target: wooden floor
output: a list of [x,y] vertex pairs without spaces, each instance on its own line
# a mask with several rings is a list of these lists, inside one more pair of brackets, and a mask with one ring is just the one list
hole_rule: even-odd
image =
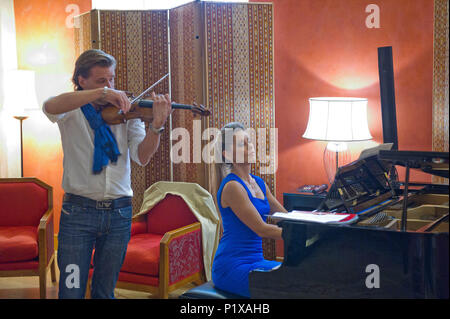
[[[39,299],[39,276],[33,277],[0,277],[0,299]],[[149,293],[120,289],[115,289],[115,297],[118,299],[151,299],[156,298]],[[58,289],[59,271],[57,266],[56,268],[56,274],[57,282],[52,284],[51,280],[50,271],[47,275],[47,299],[58,299]],[[189,284],[184,287],[169,293],[169,299],[176,299],[187,290],[195,286],[194,284]]]

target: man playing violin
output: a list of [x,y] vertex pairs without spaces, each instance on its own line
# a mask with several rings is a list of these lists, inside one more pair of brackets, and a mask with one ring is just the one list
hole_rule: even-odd
[[91,294],[92,298],[114,298],[114,290],[125,255],[130,236],[132,212],[131,201],[132,197],[130,159],[145,167],[159,146],[160,134],[171,111],[171,100],[169,95],[153,95],[153,122],[149,124],[149,129],[145,132],[145,124],[138,119],[133,119],[121,124],[108,126],[101,117],[101,110],[106,105],[112,105],[126,114],[130,109],[131,105],[125,92],[114,89],[115,68],[116,64],[114,57],[99,50],[88,50],[81,54],[76,62],[72,80],[76,91],[49,98],[43,105],[43,111],[52,122],[56,122],[60,129],[64,158],[63,165],[64,171],[62,185],[65,193],[62,208],[58,238],[58,249],[57,258],[60,271],[59,298],[84,298],[94,247],[93,270]]

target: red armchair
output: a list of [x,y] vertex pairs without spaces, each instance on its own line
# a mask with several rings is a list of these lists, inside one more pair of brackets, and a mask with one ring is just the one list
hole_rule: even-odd
[[[167,194],[165,198],[152,208],[147,214],[139,216],[132,224],[130,241],[128,245],[127,252],[123,265],[121,269],[116,287],[125,289],[148,292],[154,294],[160,298],[167,299],[168,293],[192,282],[199,284],[204,282],[204,273],[202,247],[201,225],[182,198],[176,195]],[[90,279],[88,286],[90,288]],[[88,297],[90,293],[88,289]],[[92,273],[91,269],[90,278]]]
[[54,243],[53,195],[52,187],[35,178],[1,178],[0,184],[0,277],[35,276],[39,276],[40,290],[40,299],[46,299],[46,276],[50,268],[52,281],[56,283]]

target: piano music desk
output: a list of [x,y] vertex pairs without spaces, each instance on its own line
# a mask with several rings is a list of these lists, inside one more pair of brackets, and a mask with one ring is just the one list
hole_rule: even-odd
[[[315,210],[326,197],[326,193],[317,194],[301,193],[295,191],[283,193],[283,205],[287,211],[298,210],[307,211],[311,211]],[[281,261],[280,258],[277,259],[277,252],[280,252],[279,257],[283,257],[282,255],[284,250],[282,241],[276,241],[272,239],[263,238],[263,248],[264,258],[268,260],[276,260]],[[266,223],[272,224],[276,224],[269,215]]]
[[300,193],[295,191],[293,192],[283,193],[283,205],[288,211],[297,210],[310,211],[315,210],[326,197],[326,193],[316,194]]

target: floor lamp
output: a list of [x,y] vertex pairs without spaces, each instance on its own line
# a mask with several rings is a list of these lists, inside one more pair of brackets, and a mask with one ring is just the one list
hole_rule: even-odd
[[367,119],[367,99],[363,98],[332,97],[309,98],[310,108],[309,117],[307,127],[303,137],[309,139],[327,141],[328,143],[323,155],[323,162],[330,185],[334,181],[334,177],[339,167],[348,163],[350,156],[347,145],[348,142],[368,140],[372,139],[368,126]]
[[16,119],[20,121],[20,151],[21,173],[21,177],[24,177],[23,161],[24,163],[23,151],[24,147],[23,142],[23,121],[29,117],[27,111],[39,109],[39,107],[36,95],[35,82],[35,72],[30,70],[19,70],[8,70],[7,77],[8,81],[5,82],[5,109]]

